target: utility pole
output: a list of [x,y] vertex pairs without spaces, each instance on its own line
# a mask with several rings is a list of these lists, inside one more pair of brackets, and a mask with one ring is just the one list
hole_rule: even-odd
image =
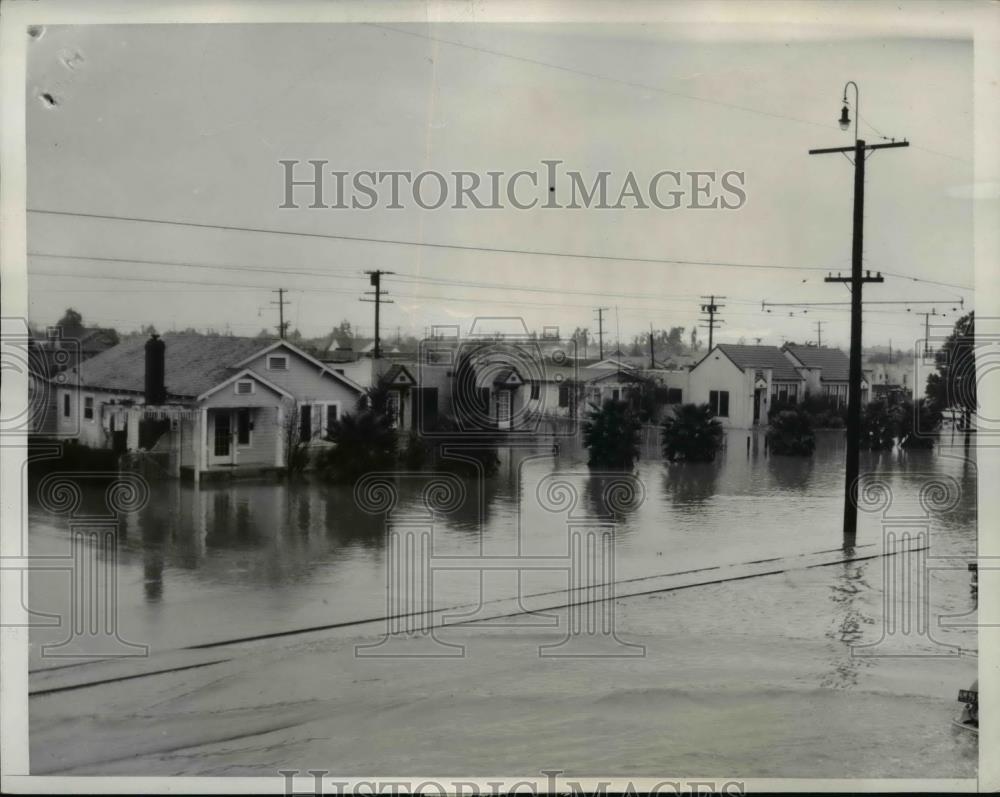
[[936,308],[931,311],[924,313],[925,319],[925,327],[924,350],[924,357],[929,356],[929,319],[931,315],[936,315]]
[[859,117],[859,91],[856,83],[849,81],[845,86],[840,125],[845,131],[850,125],[847,102],[847,86],[853,85],[855,90],[855,144],[851,147],[826,148],[810,150],[809,154],[847,154],[853,151],[854,182],[853,232],[852,237],[852,271],[850,277],[828,276],[824,281],[849,284],[851,292],[851,347],[850,351],[847,432],[847,452],[843,530],[843,546],[846,551],[854,551],[857,532],[857,505],[860,447],[861,388],[862,376],[862,293],[864,283],[884,281],[879,272],[873,277],[870,271],[862,272],[865,163],[867,152],[885,148],[908,147],[908,141],[869,145],[857,135],[857,121]]
[[599,318],[597,318],[599,327],[598,331],[599,343],[599,360],[604,360],[603,349],[603,313],[610,309],[607,307],[600,307],[596,309]]
[[271,292],[277,293],[279,297],[278,301],[269,302],[273,305],[277,305],[279,309],[279,326],[278,324],[279,339],[284,339],[286,334],[286,323],[284,320],[284,306],[289,303],[283,298],[287,290],[282,288]]
[[649,343],[650,363],[650,369],[655,369],[654,341],[654,337],[652,323],[650,323]]
[[720,305],[716,304],[716,299],[725,299],[725,296],[712,296],[702,296],[701,298],[709,300],[708,304],[701,304],[701,311],[707,314],[707,319],[701,319],[703,322],[707,320],[707,324],[703,324],[703,329],[706,325],[709,332],[708,352],[712,350],[714,328],[724,322],[721,320],[716,321],[715,316],[725,305]]
[[375,304],[374,325],[374,336],[373,359],[379,359],[381,356],[380,333],[380,307],[381,303],[394,303],[391,299],[381,298],[389,292],[381,290],[381,277],[385,275],[391,275],[393,272],[381,270],[369,270],[364,273],[370,274],[370,283],[374,290],[365,292],[365,296],[372,296],[375,298],[369,299],[362,297],[359,301],[366,302],[372,302]]
[[816,320],[817,334],[817,346],[820,347],[822,346],[822,325],[826,323],[825,321]]

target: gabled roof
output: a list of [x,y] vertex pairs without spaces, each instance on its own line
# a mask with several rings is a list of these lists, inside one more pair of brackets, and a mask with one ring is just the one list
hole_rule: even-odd
[[806,346],[795,344],[787,344],[782,348],[789,353],[804,367],[812,369],[820,369],[820,375],[821,381],[849,381],[849,360],[846,354],[839,349],[816,346]]
[[325,372],[360,393],[364,392],[362,386],[322,362],[312,355],[285,340],[278,340],[251,354],[243,360],[237,363],[233,367],[241,367],[246,365],[251,361],[263,355],[280,348],[286,349],[315,366],[321,371]]
[[279,386],[271,382],[260,375],[249,369],[245,369],[234,374],[227,379],[197,397],[199,402],[239,380],[252,380],[266,387],[284,398],[294,400],[294,396]]
[[493,380],[493,386],[499,386],[516,387],[524,384],[524,381],[517,369],[512,367],[503,368],[499,370]]
[[387,385],[406,386],[412,386],[416,385],[416,380],[406,366],[399,363],[395,363],[380,377]]
[[[160,337],[165,342],[165,380],[168,397],[195,399],[242,371],[248,362],[280,346],[287,348],[359,392],[363,388],[306,353],[283,341],[271,342],[257,338],[166,333]],[[79,374],[80,386],[113,391],[144,392],[145,383],[145,338],[137,338],[119,344],[81,363],[73,372]]]
[[[750,369],[772,369],[772,381],[802,381],[803,377],[777,346],[740,345],[734,344],[717,344],[713,350],[719,350],[739,368],[744,371]],[[712,353],[710,351],[702,361]]]
[[[168,333],[161,336],[165,344],[165,380],[168,396],[196,398],[240,370],[235,366],[247,357],[264,349],[268,344],[260,339],[228,336],[210,336]],[[79,377],[81,386],[114,391],[144,392],[145,384],[145,338],[137,338],[119,344],[81,363],[74,371]]]

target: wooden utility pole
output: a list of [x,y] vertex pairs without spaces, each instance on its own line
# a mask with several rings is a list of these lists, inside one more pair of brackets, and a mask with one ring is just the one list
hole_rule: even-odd
[[599,318],[597,318],[599,327],[598,331],[599,343],[599,360],[604,360],[603,349],[603,313],[609,309],[608,307],[600,307],[596,309]]
[[650,369],[655,369],[654,339],[652,323],[650,325],[649,342],[650,364]]
[[277,293],[279,297],[278,301],[272,301],[271,304],[278,306],[279,312],[279,326],[278,324],[279,339],[284,339],[286,334],[286,323],[284,320],[284,306],[289,303],[283,298],[287,290],[282,288],[271,292]]
[[368,302],[373,302],[375,305],[374,322],[374,334],[373,359],[379,359],[381,355],[380,332],[380,307],[381,303],[393,303],[391,299],[381,298],[389,292],[381,290],[381,277],[385,275],[391,275],[393,272],[381,270],[370,270],[365,272],[370,275],[370,283],[374,290],[365,292],[365,296],[371,296],[375,297],[371,299],[361,297],[359,301]]
[[701,305],[701,311],[707,314],[708,318],[701,321],[707,321],[707,324],[703,324],[703,328],[707,326],[709,333],[708,351],[711,351],[713,346],[713,335],[715,327],[724,323],[721,319],[717,321],[715,317],[719,310],[726,306],[716,304],[716,299],[725,299],[725,296],[712,296],[702,296],[701,298],[709,300],[709,303]]
[[[847,453],[843,529],[843,548],[850,551],[855,547],[857,530],[857,505],[860,447],[861,387],[862,377],[862,296],[864,283],[884,281],[880,273],[872,276],[870,271],[862,272],[865,161],[868,152],[879,149],[909,146],[908,141],[869,145],[857,137],[854,146],[810,150],[808,154],[845,154],[853,152],[854,180],[853,234],[852,241],[852,271],[850,277],[828,276],[825,281],[850,285],[851,294],[851,345],[850,352],[847,431]],[[845,103],[840,125],[848,124],[845,86]]]
[[819,320],[816,321],[817,333],[817,346],[820,347],[822,346],[822,325],[826,322]]

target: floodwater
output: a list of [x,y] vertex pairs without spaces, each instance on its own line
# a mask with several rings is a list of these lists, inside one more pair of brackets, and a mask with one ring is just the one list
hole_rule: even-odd
[[[769,775],[902,776],[923,768],[924,776],[970,777],[975,773],[976,738],[947,724],[960,707],[953,697],[975,677],[975,600],[965,563],[976,553],[976,475],[974,447],[864,454],[861,471],[879,485],[865,492],[866,512],[860,513],[857,556],[873,557],[839,564],[845,447],[842,434],[822,432],[813,458],[769,456],[760,440],[733,431],[724,454],[711,465],[667,465],[646,445],[632,490],[615,488],[616,477],[591,474],[578,442],[565,438],[554,451],[550,439],[500,451],[500,469],[482,482],[463,480],[434,515],[428,515],[425,488],[433,475],[414,474],[396,479],[397,500],[390,515],[360,506],[352,488],[311,480],[290,484],[240,482],[196,488],[171,482],[152,485],[147,505],[106,522],[116,529],[116,639],[81,637],[43,657],[42,646],[67,640],[66,626],[32,629],[32,669],[35,673],[73,663],[64,652],[115,655],[110,645],[148,645],[153,657],[192,647],[334,625],[331,635],[302,649],[303,635],[278,636],[242,664],[230,708],[282,686],[304,701],[317,688],[351,691],[358,712],[365,704],[358,683],[379,681],[373,702],[391,700],[390,690],[419,691],[423,701],[445,686],[451,697],[439,709],[453,739],[430,735],[411,752],[389,741],[352,745],[350,732],[328,721],[285,765],[313,765],[338,732],[338,762],[352,770],[402,771],[415,760],[423,771],[524,771],[524,767],[598,768],[611,737],[637,718],[655,730],[654,706],[676,719],[680,710],[688,736],[666,753],[654,735],[631,741],[623,772],[669,763],[677,771],[707,770]],[[513,647],[539,644],[529,631],[452,630],[492,651],[485,670],[448,670],[393,661],[394,677],[373,676],[349,655],[353,622],[381,618],[401,608],[387,598],[387,526],[429,528],[434,566],[455,559],[462,566],[434,571],[433,608],[488,606],[568,589],[570,574],[557,568],[476,571],[475,560],[556,561],[570,550],[571,530],[595,524],[613,529],[613,576],[621,604],[619,635],[640,640],[649,651],[640,663],[599,670],[575,663],[559,674],[540,664],[537,654],[511,662]],[[68,710],[97,716],[85,689],[58,710],[33,708],[32,756],[47,771],[110,772],[140,771],[214,773],[197,750],[222,738],[191,730],[191,755],[141,757],[99,753],[57,754]],[[886,585],[903,579],[906,568],[886,565],[918,554],[878,559],[887,531],[920,536],[929,569],[926,593],[905,599],[926,609],[931,630],[909,626],[874,658],[852,656],[851,645],[873,644],[898,628],[886,622]],[[78,500],[60,503],[31,491],[29,538],[32,555],[66,556],[73,531],[107,513],[106,485],[82,480]],[[552,710],[600,719],[571,749],[525,746],[516,727],[552,732],[519,696],[521,688],[558,702]],[[473,766],[477,749],[457,730],[470,706],[456,706],[453,687],[463,676],[479,685],[473,690],[495,719],[492,749],[509,767]],[[69,573],[32,573],[29,605],[34,611],[64,615],[69,602]],[[844,753],[859,747],[858,720],[878,730],[865,754],[846,767],[828,738],[842,731]],[[711,568],[693,589],[654,594],[663,577]],[[328,664],[309,664],[318,645],[331,645],[349,660],[333,684]],[[231,741],[222,750],[236,762],[228,772],[263,774]],[[372,725],[375,736],[427,720],[415,714]],[[766,733],[769,720],[789,735],[787,751],[773,732],[762,751],[750,729]],[[122,739],[142,732],[123,707]],[[693,750],[700,728],[717,746]],[[899,722],[909,723],[913,749],[906,751]],[[817,723],[813,748],[801,723]],[[295,701],[283,693],[267,711]],[[629,669],[628,683],[615,683],[612,675]],[[537,749],[550,749],[551,758],[535,760]],[[571,702],[585,694],[589,709]]]

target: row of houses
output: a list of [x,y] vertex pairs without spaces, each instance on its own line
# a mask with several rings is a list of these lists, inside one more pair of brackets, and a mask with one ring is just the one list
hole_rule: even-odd
[[[443,414],[456,419],[462,429],[502,432],[537,431],[542,421],[581,416],[586,407],[654,391],[660,406],[686,402],[707,403],[726,428],[750,428],[767,422],[769,409],[776,402],[797,403],[808,394],[827,396],[840,405],[847,401],[848,359],[839,349],[788,344],[784,347],[719,344],[689,368],[645,367],[614,357],[593,363],[580,361],[527,340],[433,339],[402,359],[313,355],[285,340],[180,334],[125,341],[75,365],[44,386],[45,414],[38,430],[94,448],[164,453],[171,475],[200,479],[204,474],[279,470],[285,467],[292,447],[323,448],[329,426],[345,412],[352,411],[373,384],[385,384],[392,421],[400,431],[431,427]],[[861,387],[867,401],[868,378]]]

